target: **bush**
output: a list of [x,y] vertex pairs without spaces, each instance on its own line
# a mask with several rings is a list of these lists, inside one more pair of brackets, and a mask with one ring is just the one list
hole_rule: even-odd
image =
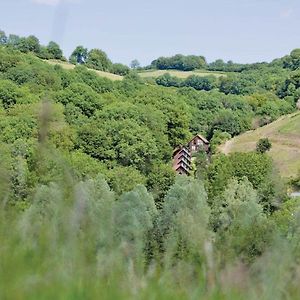
[[172,76],[168,73],[166,73],[156,78],[156,82],[159,86],[160,85],[167,87],[180,87],[184,81],[179,78],[175,76]]
[[126,75],[130,72],[130,68],[128,66],[118,63],[114,64],[110,67],[110,72],[118,75],[124,76]]
[[214,76],[208,76],[204,77],[195,75],[193,75],[184,80],[184,81],[182,85],[184,86],[196,88],[194,89],[198,90],[202,90],[209,91],[213,89],[216,85],[216,80]]
[[269,140],[268,138],[263,138],[259,140],[256,145],[256,151],[259,153],[264,153],[268,151],[272,148],[272,144]]
[[151,66],[157,69],[163,69],[161,70],[169,69],[173,69],[185,71],[189,71],[197,69],[205,68],[206,66],[206,61],[204,57],[203,56],[199,56],[191,55],[186,56],[179,54],[176,55],[172,57],[161,57],[155,60],[151,63]]

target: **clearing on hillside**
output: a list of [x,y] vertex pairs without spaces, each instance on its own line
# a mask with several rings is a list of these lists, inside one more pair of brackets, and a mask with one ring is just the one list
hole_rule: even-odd
[[225,77],[226,75],[226,73],[218,72],[214,72],[202,70],[188,71],[168,70],[149,70],[147,71],[139,72],[139,75],[144,78],[148,78],[152,77],[156,78],[167,73],[168,73],[172,76],[185,79],[186,78],[192,75],[196,75],[202,77],[208,76],[223,77],[221,76]]
[[286,178],[293,177],[295,176],[300,168],[300,112],[282,117],[276,121],[263,127],[245,133],[230,140],[220,147],[221,152],[226,154],[234,152],[247,152],[255,150],[257,141],[261,138],[269,138],[272,143],[272,149],[267,153],[272,157],[282,176]]
[[[90,69],[88,70],[93,71],[97,73],[100,77],[104,77],[109,79],[112,80],[123,80],[123,76],[122,76],[107,72],[95,70],[94,69]],[[44,60],[47,62],[52,65],[59,65],[63,68],[69,70],[76,68],[74,67],[76,66],[72,64],[67,62],[63,62],[58,60]]]

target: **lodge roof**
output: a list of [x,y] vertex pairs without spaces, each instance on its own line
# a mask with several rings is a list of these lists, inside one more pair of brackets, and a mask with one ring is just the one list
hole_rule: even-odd
[[195,135],[189,142],[190,143],[196,138],[198,137],[199,138],[206,144],[209,144],[209,142],[206,138],[199,134]]
[[190,169],[192,168],[188,167],[190,168],[186,168],[183,164],[182,164],[178,165],[178,167],[176,168],[176,172],[177,171],[182,168],[184,170],[188,173],[190,173]]
[[179,152],[183,151],[187,153],[189,155],[190,155],[189,151],[186,146],[178,146],[173,152],[173,156],[174,156]]
[[191,157],[189,153],[187,156],[184,156],[184,154],[182,154],[176,159],[180,160],[184,157],[185,158],[190,162],[191,162]]

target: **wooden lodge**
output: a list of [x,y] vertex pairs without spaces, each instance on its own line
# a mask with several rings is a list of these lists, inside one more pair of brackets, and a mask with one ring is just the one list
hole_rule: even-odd
[[188,148],[191,154],[193,154],[199,152],[200,150],[204,150],[207,154],[209,151],[209,141],[201,135],[199,134],[192,138],[188,144]]
[[173,168],[178,174],[183,175],[190,175],[192,168],[192,155],[200,151],[200,150],[204,150],[208,154],[210,150],[210,145],[208,140],[198,133],[197,135],[193,137],[194,138],[190,140],[186,146],[181,146],[175,149],[173,153]]
[[178,174],[183,175],[190,175],[191,167],[191,156],[189,150],[184,146],[180,147],[178,147],[173,153],[173,168]]

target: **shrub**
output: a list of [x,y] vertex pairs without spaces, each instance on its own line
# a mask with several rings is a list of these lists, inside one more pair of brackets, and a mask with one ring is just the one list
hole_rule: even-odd
[[259,153],[264,153],[268,151],[272,148],[272,144],[269,140],[268,138],[263,138],[259,140],[256,145],[256,151]]

